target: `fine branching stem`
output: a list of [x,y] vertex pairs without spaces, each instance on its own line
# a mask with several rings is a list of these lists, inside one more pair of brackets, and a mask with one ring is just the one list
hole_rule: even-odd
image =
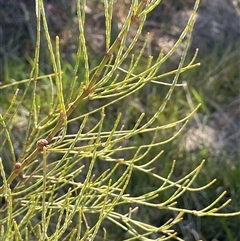
[[[44,3],[44,0],[36,0],[36,45],[29,78],[1,84],[0,89],[5,95],[11,93],[8,106],[1,107],[0,119],[1,151],[7,150],[7,157],[0,157],[0,173],[1,177],[0,198],[0,240],[108,240],[108,236],[121,234],[120,240],[182,240],[175,230],[176,225],[182,222],[186,215],[221,217],[240,216],[240,211],[234,211],[229,213],[225,211],[231,201],[224,190],[208,203],[198,204],[194,203],[191,208],[180,205],[182,199],[200,193],[205,197],[205,190],[215,185],[217,179],[211,178],[199,184],[198,180],[206,162],[201,160],[192,169],[181,167],[181,172],[177,171],[178,161],[167,160],[168,154],[161,149],[177,138],[200,106],[192,101],[188,113],[181,116],[181,108],[177,109],[177,117],[173,120],[171,111],[166,111],[175,92],[186,87],[186,81],[180,82],[181,75],[199,66],[196,62],[198,49],[189,61],[187,57],[198,7],[200,1],[196,0],[191,15],[179,38],[166,54],[162,46],[156,56],[147,54],[151,33],[143,34],[145,24],[148,15],[160,4],[161,0],[150,1],[146,0],[137,0],[129,1],[129,6],[116,34],[114,34],[115,9],[118,5],[117,1],[101,1],[95,6],[103,11],[101,16],[105,18],[104,51],[102,58],[93,58],[89,45],[87,31],[89,5],[91,1],[77,0],[73,7],[74,19],[78,33],[76,52],[72,63],[63,62],[60,36],[52,37],[49,31],[49,22],[48,15],[52,5]],[[163,66],[175,56],[177,50],[183,48],[179,64],[168,71],[163,71]],[[146,213],[164,215],[162,210],[170,214],[156,224]],[[41,55],[42,51],[46,51],[50,62],[46,71]],[[159,93],[155,99],[152,95],[156,88]],[[27,119],[22,125],[19,120],[23,116]],[[181,106],[181,96],[174,105]],[[21,136],[21,140],[13,138],[16,133]]]

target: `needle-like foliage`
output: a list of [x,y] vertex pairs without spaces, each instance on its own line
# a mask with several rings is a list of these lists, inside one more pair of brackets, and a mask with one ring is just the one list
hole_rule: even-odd
[[[50,37],[43,0],[36,0],[37,37],[35,54],[29,79],[3,84],[0,89],[4,93],[12,96],[8,106],[0,115],[1,133],[1,150],[9,150],[8,159],[0,159],[1,180],[0,195],[1,199],[0,224],[0,240],[106,240],[115,233],[124,233],[124,240],[182,240],[174,230],[174,225],[180,222],[186,213],[198,216],[234,216],[240,213],[222,213],[221,210],[231,201],[223,199],[225,191],[202,210],[191,210],[178,206],[177,200],[186,192],[199,192],[209,187],[215,180],[197,188],[194,183],[202,168],[204,161],[193,170],[177,180],[172,176],[177,162],[173,161],[167,177],[157,173],[154,168],[161,159],[161,146],[178,135],[196,109],[186,117],[176,122],[158,126],[157,121],[168,103],[174,90],[179,87],[178,81],[180,74],[198,65],[195,61],[196,54],[188,64],[185,60],[189,46],[199,0],[197,0],[189,20],[179,39],[166,55],[161,49],[157,58],[147,57],[146,68],[139,71],[139,65],[145,57],[149,34],[142,44],[142,49],[134,54],[134,47],[139,41],[147,15],[161,2],[160,0],[144,1],[133,0],[126,19],[115,41],[111,42],[111,29],[114,0],[104,0],[106,35],[106,53],[96,67],[92,66],[85,37],[85,18],[86,0],[77,0],[76,4],[79,33],[79,40],[75,63],[70,82],[66,82],[62,64],[59,37],[53,43]],[[125,127],[122,123],[122,113],[114,113],[114,106],[143,88],[148,84],[170,85],[162,103],[151,117],[141,113],[135,123]],[[158,227],[138,217],[138,213],[144,206],[156,212],[166,209],[174,216]],[[14,140],[11,133],[23,108],[29,113],[22,140],[21,154],[16,158]],[[141,173],[152,178],[157,185],[136,195],[132,195],[129,187],[134,173]],[[161,73],[161,67],[174,53],[180,46],[185,45],[178,68],[167,73]],[[42,42],[46,40],[52,65],[52,73],[43,74],[39,65]],[[162,130],[173,128],[173,134],[170,138],[159,140]],[[127,41],[133,24],[137,30],[131,41]],[[173,75],[172,84],[163,83],[163,77]],[[164,201],[159,202],[157,198],[166,192],[171,193]],[[152,139],[147,144],[143,137],[151,132]],[[133,141],[135,136],[140,136],[143,141],[140,145]],[[74,123],[77,127],[74,133],[69,131],[69,126]],[[94,108],[81,108],[94,102]],[[157,153],[154,157],[150,157],[153,150]],[[8,166],[10,173],[5,172]],[[79,114],[74,114],[77,109]]]

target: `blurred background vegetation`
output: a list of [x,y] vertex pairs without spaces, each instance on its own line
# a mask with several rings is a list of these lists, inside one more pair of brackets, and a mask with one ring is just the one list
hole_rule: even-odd
[[[170,123],[184,117],[200,102],[201,106],[182,133],[173,142],[165,144],[162,148],[164,152],[157,164],[156,171],[165,175],[169,172],[173,159],[177,159],[177,167],[174,174],[177,180],[196,167],[202,159],[207,159],[204,168],[195,183],[196,187],[201,186],[217,177],[217,182],[205,191],[197,194],[186,194],[178,201],[181,206],[191,209],[199,209],[207,205],[225,189],[228,193],[227,198],[232,198],[232,203],[223,210],[229,212],[240,210],[240,75],[240,4],[238,0],[202,0],[198,12],[189,55],[189,59],[194,53],[195,49],[199,47],[199,55],[196,61],[201,62],[201,66],[182,74],[178,82],[187,84],[184,88],[176,88],[170,102],[159,120],[159,125]],[[36,33],[35,4],[33,0],[0,0],[0,83],[5,84],[29,77],[35,47]],[[146,55],[156,55],[163,45],[165,53],[172,47],[179,36],[187,21],[195,0],[164,1],[149,15],[142,36],[142,42],[147,32],[151,33]],[[73,70],[72,64],[76,56],[78,40],[78,31],[75,0],[45,0],[45,6],[51,35],[53,39],[56,35],[60,36],[64,77],[64,88],[68,88]],[[222,219],[209,217],[197,218],[187,214],[184,219],[176,228],[180,237],[187,241],[202,239],[207,241],[212,240],[217,241],[240,240],[239,217]],[[128,127],[133,124],[140,113],[145,112],[146,116],[155,113],[163,99],[166,89],[162,86],[148,86],[109,110],[109,126],[120,110],[123,114],[123,124]],[[87,0],[85,33],[87,41],[91,67],[96,66],[104,54],[105,38],[104,11],[101,1]],[[117,0],[114,6],[114,17],[112,23],[112,39],[116,37],[129,9],[130,0]],[[23,134],[26,129],[28,114],[26,109],[22,108],[21,114],[17,118],[11,134],[16,141],[14,146],[17,157],[21,151]],[[130,187],[131,194],[142,192],[156,185],[150,178],[134,172]],[[138,214],[140,219],[147,220],[153,224],[160,225],[175,213],[153,211],[150,209]],[[40,71],[44,74],[51,73],[49,56],[46,44],[43,40],[41,44]],[[0,112],[8,107],[12,97],[5,89],[0,96]],[[181,48],[172,58],[170,62],[161,68],[160,72],[176,68],[181,52]],[[81,106],[81,110],[77,110],[74,114],[77,115],[82,111],[94,108],[100,104],[93,101],[90,106]],[[157,137],[161,141],[170,137],[173,133],[172,129],[163,131],[161,136]],[[70,123],[68,133],[74,133],[78,123]],[[133,140],[137,143],[149,142],[139,136]],[[7,151],[1,150],[3,159],[7,159],[9,155]],[[172,82],[172,76],[164,78],[163,82]],[[5,165],[6,172],[10,172],[12,164]],[[24,90],[24,83],[18,86],[20,92]],[[123,234],[118,233],[119,240],[123,239]],[[167,197],[159,197],[159,201],[163,200]],[[42,95],[46,94],[43,86]],[[156,156],[156,152],[148,155]],[[142,66],[147,65],[143,60]],[[78,75],[81,76],[81,68]]]

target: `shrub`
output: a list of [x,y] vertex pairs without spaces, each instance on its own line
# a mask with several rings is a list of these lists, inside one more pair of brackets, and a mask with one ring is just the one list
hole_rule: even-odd
[[[35,54],[29,78],[4,84],[0,88],[5,98],[1,116],[1,148],[3,154],[0,163],[2,182],[0,193],[2,199],[1,212],[1,240],[132,240],[182,240],[174,230],[174,226],[183,220],[184,215],[219,217],[236,216],[239,212],[228,213],[220,212],[230,201],[224,197],[225,191],[207,206],[198,210],[181,207],[176,201],[186,193],[199,192],[209,187],[216,180],[210,181],[200,188],[195,182],[205,161],[203,161],[193,170],[176,180],[172,176],[177,162],[173,161],[167,173],[158,173],[155,168],[162,155],[160,146],[170,141],[179,134],[198,107],[191,114],[177,121],[159,126],[158,121],[170,99],[175,88],[183,86],[178,81],[180,74],[199,65],[195,63],[196,53],[188,64],[185,60],[190,43],[194,19],[199,1],[196,1],[193,11],[188,22],[179,39],[168,53],[164,55],[162,49],[156,59],[151,56],[144,56],[149,36],[147,35],[141,50],[137,51],[134,47],[138,41],[147,16],[161,1],[133,1],[127,17],[117,38],[111,43],[111,24],[114,1],[104,0],[106,32],[106,52],[100,63],[95,66],[96,59],[90,59],[84,33],[86,1],[77,1],[77,12],[79,31],[79,41],[74,67],[66,63],[62,65],[59,47],[59,38],[53,43],[50,38],[42,0],[36,0],[37,33]],[[127,114],[135,116],[126,121],[118,108],[124,104],[123,108],[127,108],[131,97],[150,84],[162,85],[168,88],[156,113],[141,113],[141,108],[132,108]],[[185,45],[178,68],[166,73],[161,73],[161,68],[178,48],[181,43]],[[40,52],[43,41],[42,34],[45,36],[52,65],[44,71],[52,70],[50,73],[42,73]],[[152,224],[141,212],[167,212],[167,220],[158,226]],[[169,129],[173,129],[173,135],[164,140],[160,134]],[[131,25],[138,25],[137,30],[131,40],[128,41]],[[173,81],[170,83],[159,81],[166,76],[173,76]],[[24,137],[15,138],[15,134],[21,126]],[[136,192],[130,192],[134,186],[140,186]],[[148,187],[141,186],[148,179]]]

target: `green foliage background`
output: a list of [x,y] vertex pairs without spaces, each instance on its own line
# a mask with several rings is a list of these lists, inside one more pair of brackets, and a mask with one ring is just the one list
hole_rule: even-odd
[[[188,66],[189,70],[181,74],[178,83],[188,81],[187,88],[177,84],[170,100],[164,98],[170,87],[166,83],[171,83],[182,67],[165,76],[169,67],[165,62],[160,70],[153,69],[154,74],[148,77],[144,87],[128,96],[129,87],[126,78],[136,58],[131,60],[131,52],[127,52],[129,57],[113,71],[110,78],[103,79],[114,65],[107,67],[111,62],[103,63],[103,73],[99,78],[107,84],[98,85],[91,96],[78,81],[83,80],[87,74],[86,62],[90,62],[90,77],[94,78],[94,74],[103,56],[86,55],[82,35],[79,53],[74,55],[72,60],[62,60],[59,53],[57,41],[52,40],[54,50],[48,51],[40,46],[39,60],[37,47],[34,59],[21,60],[5,59],[3,67],[4,71],[0,95],[1,107],[1,156],[2,160],[1,171],[2,180],[1,233],[1,240],[31,240],[34,236],[41,240],[60,240],[60,236],[68,240],[153,240],[158,237],[163,240],[163,232],[152,227],[160,227],[173,217],[173,225],[178,234],[173,238],[171,232],[165,234],[169,239],[188,240],[238,240],[240,236],[238,225],[239,214],[240,182],[239,152],[232,155],[227,151],[219,156],[214,155],[204,146],[192,152],[179,151],[179,142],[183,142],[179,131],[185,124],[185,117],[189,117],[199,102],[201,103],[197,116],[205,115],[206,120],[218,105],[224,110],[239,96],[239,54],[232,49],[239,49],[238,44],[223,54],[216,51],[209,54],[206,58],[201,60],[201,66],[192,68],[193,63]],[[7,187],[7,179],[11,173],[16,173],[16,163],[25,161],[34,150],[37,141],[47,136],[60,119],[64,127],[58,135],[42,154],[38,162],[36,156],[22,169],[25,176],[17,175],[10,183],[11,189]],[[177,200],[177,210],[173,208],[171,198],[175,191],[182,192],[176,187],[163,189],[157,197],[157,190],[164,182],[158,179],[155,174],[167,181],[170,172],[173,183],[183,179],[182,185],[187,185],[187,177],[193,180],[191,188],[200,192],[184,192]],[[209,208],[205,217],[198,218],[203,214],[192,211],[204,209],[218,197],[224,190],[228,191],[217,206],[222,206],[230,197],[233,201],[221,210],[223,216],[227,213],[234,213],[227,218],[213,217],[216,210]],[[144,54],[133,72],[128,77],[141,76],[154,63]],[[141,131],[142,123],[147,123],[165,100],[169,101],[163,111],[156,117],[154,125],[150,125],[148,131]],[[79,98],[81,92],[85,94],[68,120],[64,118],[72,101]],[[117,213],[123,215],[127,213],[136,221],[129,226],[121,215],[117,230],[112,221],[117,219]],[[120,133],[119,127],[123,126],[131,137],[127,140],[113,141]],[[115,103],[114,89],[119,88],[125,98]],[[50,46],[50,37],[43,41],[38,30],[37,44],[41,42],[41,46]],[[102,150],[101,143],[109,139],[112,152]],[[122,162],[131,163],[138,156],[139,160],[135,168]],[[152,206],[140,203],[150,195]],[[155,80],[164,84],[155,85],[151,82],[154,75],[159,76]],[[218,180],[206,189],[201,188],[216,178]],[[84,210],[77,212],[73,203],[78,203]],[[112,96],[103,99],[105,89]],[[130,130],[134,130],[135,126],[140,129],[133,136]],[[112,195],[112,207],[106,199]],[[140,232],[145,229],[150,233],[145,236]],[[139,169],[145,167],[152,175]],[[145,226],[136,222],[142,222],[153,226]],[[131,194],[132,199],[127,199],[126,193]],[[137,205],[139,210],[130,214]],[[39,123],[43,123],[41,129],[36,128]],[[170,199],[169,207],[163,203]],[[119,184],[114,191],[113,183]],[[202,159],[206,159],[204,165],[200,164]],[[133,86],[138,86],[133,77]],[[109,172],[116,171],[105,179]],[[59,113],[63,113],[63,120],[59,117]],[[75,153],[83,151],[80,157]],[[87,215],[83,216],[85,206]],[[90,209],[95,206],[97,212]],[[195,174],[200,173],[195,181]],[[52,207],[46,200],[51,200]],[[178,220],[184,213],[183,220]],[[42,0],[38,2],[40,9]],[[72,83],[76,78],[75,87]],[[48,184],[51,192],[47,191]],[[40,189],[43,196],[39,196]],[[121,201],[127,205],[120,205]],[[111,56],[106,55],[109,61]],[[121,144],[123,149],[118,150]],[[114,215],[111,208],[114,206]],[[109,218],[104,218],[110,213]]]

